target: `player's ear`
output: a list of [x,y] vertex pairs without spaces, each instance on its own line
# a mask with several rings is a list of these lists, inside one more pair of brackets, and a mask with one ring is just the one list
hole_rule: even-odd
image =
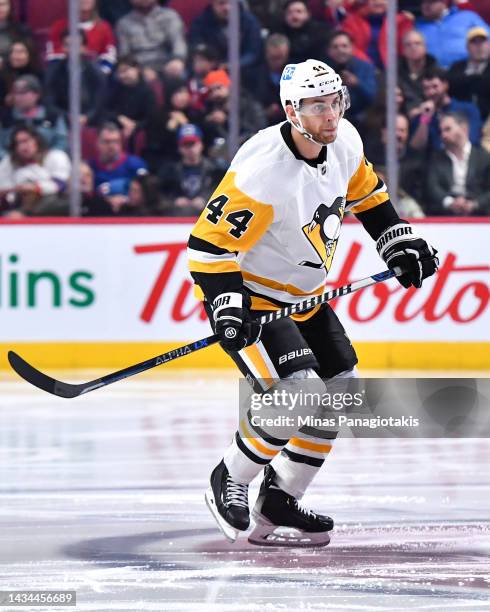
[[288,117],[295,125],[299,127],[296,113],[292,105],[291,104],[287,104],[285,108],[286,113]]

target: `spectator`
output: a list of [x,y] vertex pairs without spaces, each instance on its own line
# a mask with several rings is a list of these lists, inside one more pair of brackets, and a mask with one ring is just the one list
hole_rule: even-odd
[[[384,71],[387,61],[387,22],[386,15],[388,0],[368,0],[345,18],[341,25],[341,29],[350,35],[354,45],[354,55],[366,61],[370,61],[378,68]],[[398,53],[402,50],[402,39],[407,32],[413,28],[413,17],[407,13],[399,12],[396,19],[397,23]]]
[[[231,80],[224,70],[211,71],[203,81],[208,90],[204,123],[205,142],[212,147],[216,147],[212,154],[224,161],[221,151],[217,152],[218,147],[225,146],[228,134],[229,100]],[[259,130],[266,126],[265,114],[259,102],[253,99],[246,90],[242,88],[239,102],[240,122],[240,141],[243,142]]]
[[160,164],[164,160],[176,160],[178,155],[177,148],[177,130],[182,126],[189,123],[201,123],[204,114],[192,106],[192,98],[185,80],[177,80],[167,84],[165,94],[167,102],[163,110],[154,114],[148,122],[146,132],[147,145],[144,156],[148,162],[151,172],[156,173]]
[[284,120],[284,112],[280,102],[279,93],[279,83],[283,69],[289,60],[290,43],[287,37],[281,34],[276,33],[269,36],[266,41],[265,46],[265,60],[258,70],[255,79],[255,83],[249,83],[249,90],[253,92],[254,96],[261,104],[265,110],[266,115],[269,126]]
[[109,216],[112,210],[109,203],[95,188],[94,172],[88,163],[82,161],[80,165],[80,180],[81,202],[81,215],[83,216],[98,217]]
[[98,6],[101,18],[108,21],[113,26],[124,16],[131,11],[131,5],[130,0],[98,0]]
[[449,96],[449,86],[447,74],[444,70],[435,68],[424,75],[422,82],[424,100],[420,106],[413,110],[411,146],[416,149],[428,152],[440,149],[442,145],[439,128],[439,119],[442,114],[455,111],[465,113],[468,117],[470,128],[470,139],[473,144],[478,145],[480,141],[481,119],[478,108],[472,103],[455,100]]
[[156,0],[130,0],[133,10],[119,20],[116,26],[116,32],[119,44],[119,51],[121,55],[132,55],[141,66],[157,69],[172,57],[186,58],[187,48],[184,32],[184,25],[179,15],[172,9],[159,6]]
[[[190,43],[194,46],[202,44],[215,48],[220,62],[224,64],[228,63],[228,22],[232,0],[211,0],[209,6],[205,8],[203,12],[193,20],[190,30]],[[262,56],[262,43],[260,26],[254,15],[245,9],[240,2],[239,6],[240,14],[240,65],[243,77],[248,79],[253,72],[253,68],[259,64]]]
[[[104,73],[111,74],[116,61],[116,49],[115,40],[112,28],[108,22],[101,19],[98,13],[96,0],[80,0],[80,11],[79,30],[85,33],[83,55],[96,62]],[[46,58],[48,62],[66,58],[66,49],[64,39],[69,28],[68,18],[63,18],[55,21],[51,28],[47,45]]]
[[171,162],[164,165],[159,174],[161,191],[163,195],[162,202],[162,213],[169,216],[195,216],[200,214],[218,182],[222,178],[223,172],[218,170],[215,164],[203,156],[203,146],[202,133],[199,127],[188,123],[179,129],[177,139],[180,159],[176,163]]
[[156,111],[156,101],[153,91],[143,78],[141,68],[134,58],[127,56],[120,57],[111,86],[105,113],[107,120],[118,122],[122,126],[123,134],[126,140],[131,138],[136,131],[145,127],[148,120]]
[[343,84],[347,86],[349,91],[351,103],[349,110],[347,112],[347,118],[357,123],[361,117],[362,114],[373,101],[377,91],[377,82],[374,67],[369,63],[353,56],[353,49],[352,40],[349,34],[341,31],[338,31],[333,34],[328,43],[327,48],[327,62],[341,76]]
[[125,201],[121,198],[115,198],[107,199],[95,190],[93,171],[88,164],[82,163],[81,167],[82,201],[82,216],[99,217],[136,217],[147,216],[154,213],[158,208],[159,199],[158,180],[150,175],[137,175],[130,181],[127,197]]
[[416,21],[416,28],[424,37],[426,41],[428,52],[433,55],[442,67],[447,68],[456,61],[465,60],[467,56],[466,35],[471,28],[480,27],[489,30],[487,26],[481,17],[472,11],[460,10],[456,7],[448,8],[447,0],[421,0],[422,17]]
[[309,10],[306,0],[287,0],[284,7],[283,14],[283,22],[274,30],[288,37],[290,44],[290,53],[289,62],[294,63],[301,62],[309,58],[323,57],[325,50],[325,44],[331,31],[331,27],[324,22],[319,22],[313,19]]
[[406,105],[409,116],[411,115],[411,111],[422,103],[424,99],[422,84],[422,78],[425,72],[438,66],[434,57],[427,53],[424,37],[414,29],[405,34],[402,41],[402,55],[400,58],[398,72],[399,84],[403,92],[406,101]]
[[[375,99],[373,103],[366,112],[363,121],[358,127],[365,145],[368,159],[373,159],[380,160],[384,160],[384,146],[381,140],[382,130],[385,125],[387,113],[386,100],[386,83],[381,83]],[[397,113],[406,115],[406,108],[402,90],[398,86],[396,89],[396,97]]]
[[118,211],[127,203],[130,183],[133,178],[138,175],[147,174],[147,165],[141,158],[129,154],[124,150],[122,132],[116,124],[108,122],[99,127],[96,146],[97,150],[97,157],[89,162],[94,174],[94,181],[97,192],[103,195],[114,211]]
[[438,152],[432,157],[429,169],[428,181],[429,211],[432,215],[490,215],[490,154],[483,150],[472,146],[469,137],[469,126],[467,117],[459,113],[448,113],[442,117],[440,122],[441,138],[445,149]]
[[[82,125],[96,126],[101,119],[107,96],[107,87],[106,78],[96,63],[84,54],[85,44],[85,34],[82,30],[81,35],[84,44],[81,50],[81,89],[80,94],[81,116],[80,120]],[[45,99],[46,105],[68,118],[69,112],[69,71],[69,34],[67,30],[62,37],[62,46],[63,58],[51,63],[47,69],[45,81],[46,94]]]
[[450,86],[450,93],[459,100],[470,101],[474,103],[479,107],[482,118],[485,122],[490,112],[490,43],[487,31],[482,28],[473,28],[467,34],[469,59],[454,63],[448,74]]
[[10,90],[14,81],[19,77],[28,74],[33,75],[42,80],[43,75],[40,66],[36,47],[30,39],[23,40],[19,39],[12,42],[10,47],[3,67],[0,71],[0,102],[5,101],[6,104],[11,104],[11,100],[5,98]]
[[490,153],[490,114],[482,128],[481,146],[486,150],[486,151]]
[[9,154],[4,157],[0,163],[0,191],[4,208],[18,210],[24,215],[64,215],[68,214],[69,205],[65,193],[70,174],[70,160],[64,151],[49,149],[39,132],[32,127],[18,126],[13,130],[10,145]]
[[128,216],[147,216],[155,214],[159,211],[161,197],[159,189],[159,181],[157,177],[147,174],[145,175],[139,175],[133,178],[129,186],[128,201],[126,208],[122,211]]
[[218,58],[216,50],[214,48],[204,44],[199,44],[192,50],[191,59],[191,75],[188,84],[192,102],[192,106],[198,110],[204,110],[204,103],[207,91],[203,83],[203,81],[209,72],[218,68]]
[[17,22],[14,15],[11,0],[0,0],[0,68],[8,53],[9,49],[14,40],[25,39],[32,39],[32,31],[25,25]]
[[10,136],[14,127],[19,124],[31,126],[37,129],[48,147],[68,151],[68,128],[65,118],[54,110],[46,107],[40,103],[42,89],[38,78],[31,75],[26,75],[16,79],[9,94],[12,100],[12,107],[4,107],[0,109],[0,151],[4,151],[9,145]]
[[269,0],[265,2],[262,0],[248,0],[247,4],[251,11],[255,16],[263,28],[268,32],[273,31],[280,21],[284,2],[284,0]]
[[[420,203],[424,201],[423,187],[425,183],[426,164],[422,154],[410,148],[408,144],[409,134],[409,119],[405,114],[398,113],[396,119],[397,158],[399,165],[399,182],[396,200],[396,207],[399,215],[418,218],[426,216]],[[381,131],[381,140],[382,148],[378,148],[378,155],[368,155],[368,159],[375,164],[377,174],[386,181],[387,175],[385,156],[387,141],[388,128],[384,124]]]
[[488,23],[490,23],[490,5],[488,0],[471,0],[471,8],[477,13]]
[[330,24],[335,27],[341,27],[341,24],[348,14],[348,11],[352,11],[357,3],[357,0],[326,0],[323,2],[322,13],[323,13],[322,17]]

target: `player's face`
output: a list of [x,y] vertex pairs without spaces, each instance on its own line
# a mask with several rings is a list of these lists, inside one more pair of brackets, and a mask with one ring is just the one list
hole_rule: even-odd
[[315,141],[324,144],[328,144],[332,142],[336,139],[337,135],[338,124],[341,117],[342,107],[342,96],[338,93],[326,96],[321,96],[309,99],[305,99],[301,104],[299,112],[303,126],[313,137]]

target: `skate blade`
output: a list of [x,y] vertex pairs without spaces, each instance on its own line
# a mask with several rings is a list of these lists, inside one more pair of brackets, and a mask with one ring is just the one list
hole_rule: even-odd
[[328,532],[308,533],[293,528],[281,527],[276,526],[261,515],[253,512],[252,515],[256,526],[248,538],[248,542],[255,545],[262,546],[291,547],[321,547],[330,544],[330,539]]
[[206,503],[216,522],[218,526],[226,538],[229,542],[234,543],[238,536],[239,531],[228,524],[219,513],[218,509],[217,509],[213,493],[210,487],[205,494],[205,499]]

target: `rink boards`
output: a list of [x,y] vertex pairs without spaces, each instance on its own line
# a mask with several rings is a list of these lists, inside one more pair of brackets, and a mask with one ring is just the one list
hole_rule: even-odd
[[[156,355],[186,342],[209,335],[210,329],[200,303],[194,298],[192,282],[187,269],[185,247],[193,221],[188,219],[101,220],[45,219],[3,223],[0,232],[0,367],[6,367],[5,352],[12,347],[40,367],[119,367]],[[394,279],[337,300],[334,306],[358,352],[361,365],[368,368],[483,369],[490,367],[490,350],[488,237],[489,219],[428,219],[416,222],[418,231],[438,249],[441,265],[438,276],[426,282],[421,290],[403,290]],[[327,287],[336,287],[385,269],[371,239],[357,222],[348,220],[344,225]],[[173,362],[172,367],[223,367],[233,364],[217,346]]]

